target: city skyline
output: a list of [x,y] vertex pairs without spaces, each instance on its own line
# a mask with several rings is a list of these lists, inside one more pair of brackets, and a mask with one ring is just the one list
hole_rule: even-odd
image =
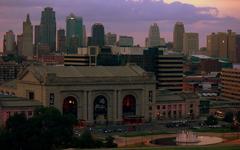
[[[87,35],[90,35],[91,27],[95,22],[102,22],[107,32],[117,33],[119,35],[126,35],[135,37],[136,44],[144,45],[144,40],[147,36],[149,26],[154,22],[158,23],[162,37],[166,38],[166,41],[172,41],[172,33],[175,22],[180,21],[184,22],[186,30],[190,32],[199,32],[200,42],[200,46],[206,46],[206,36],[212,32],[223,32],[230,28],[237,33],[240,29],[239,25],[240,21],[239,20],[240,16],[234,13],[230,13],[230,4],[232,7],[232,12],[236,12],[235,6],[240,2],[233,1],[229,1],[225,9],[223,9],[223,0],[216,2],[216,0],[212,0],[209,2],[201,2],[185,0],[180,0],[176,3],[169,3],[173,0],[157,1],[144,0],[140,1],[126,1],[122,0],[117,3],[113,0],[108,1],[108,3],[102,2],[95,0],[85,1],[87,0],[79,1],[75,1],[70,3],[65,0],[56,1],[54,0],[48,1],[44,0],[40,2],[36,2],[29,0],[22,0],[21,2],[13,0],[8,1],[4,0],[0,2],[1,11],[0,20],[1,27],[0,31],[1,41],[2,41],[4,33],[9,30],[13,30],[16,35],[21,33],[22,26],[21,24],[28,12],[31,17],[32,24],[36,25],[40,23],[40,19],[41,11],[47,6],[52,7],[56,12],[57,28],[66,28],[65,19],[71,12],[79,16],[83,17],[83,21],[86,22]],[[2,49],[2,42],[0,43],[0,49]],[[96,9],[99,7],[105,9]],[[179,2],[187,2],[184,4]],[[212,7],[216,4],[216,8]]]

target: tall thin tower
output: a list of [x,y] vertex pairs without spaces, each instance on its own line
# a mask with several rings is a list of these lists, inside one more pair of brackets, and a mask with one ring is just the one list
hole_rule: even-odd
[[148,47],[156,47],[161,45],[160,40],[160,33],[159,28],[157,24],[158,23],[154,23],[154,24],[150,26],[149,30],[148,41]]
[[182,52],[183,50],[183,42],[185,29],[184,28],[184,24],[181,22],[176,22],[175,27],[174,25],[173,40],[173,47],[175,51],[177,51]]
[[33,58],[34,53],[33,50],[33,27],[31,23],[29,14],[27,14],[26,22],[25,20],[23,23],[23,35],[22,50],[21,55],[26,56],[30,59]]
[[[82,17],[78,17],[71,13],[66,19],[66,38],[68,53],[72,54],[77,53],[77,48],[79,47],[83,47],[83,21]],[[73,44],[74,43],[76,44]]]
[[41,16],[40,31],[40,44],[44,44],[48,46],[52,52],[56,51],[56,24],[55,11],[52,10],[54,9],[50,7],[46,7],[42,12]]

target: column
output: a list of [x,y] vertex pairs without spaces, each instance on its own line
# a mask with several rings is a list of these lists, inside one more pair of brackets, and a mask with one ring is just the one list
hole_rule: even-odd
[[113,96],[113,100],[112,104],[113,102],[112,106],[112,110],[113,114],[112,112],[112,117],[114,122],[117,121],[118,108],[117,105],[118,107],[117,102],[117,95],[118,91],[116,90],[114,90]]
[[142,91],[142,95],[141,98],[142,96],[141,103],[140,105],[137,105],[137,109],[138,108],[140,112],[139,111],[139,115],[144,116],[144,119],[145,121],[148,120],[149,116],[148,118],[149,115],[150,114],[145,112],[149,112],[148,105],[149,107],[148,103],[148,99],[146,102],[145,97],[146,99],[145,94],[146,91],[143,89]]
[[118,121],[122,121],[122,101],[121,94],[121,90],[118,90],[117,97],[117,102],[118,106],[117,104],[118,109],[117,118]]
[[86,118],[88,118],[87,114],[88,114],[87,110],[88,111],[87,107],[88,107],[87,103],[88,99],[87,95],[88,93],[88,91],[84,91],[83,96],[84,94],[83,98],[84,96],[83,103],[83,108],[82,106],[83,111],[82,109],[83,115],[83,119],[85,120],[89,120]]
[[92,93],[91,91],[88,91],[87,98],[87,107],[88,109],[87,110],[88,122],[93,123],[93,109],[94,105],[93,107]]

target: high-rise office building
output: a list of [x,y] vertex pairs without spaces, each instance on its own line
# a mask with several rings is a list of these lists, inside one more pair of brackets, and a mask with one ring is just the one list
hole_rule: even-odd
[[207,47],[209,56],[213,57],[226,58],[230,60],[232,62],[237,62],[237,55],[236,38],[236,33],[231,31],[229,29],[227,33],[223,32],[213,33],[207,36]]
[[83,25],[83,45],[81,46],[86,47],[87,47],[87,38],[86,27],[87,26]]
[[41,16],[40,31],[40,44],[42,44],[49,47],[52,53],[56,51],[56,24],[55,11],[53,11],[53,8],[47,7],[42,12]]
[[133,47],[134,43],[134,41],[133,37],[129,36],[119,36],[119,42],[118,43],[119,47]]
[[35,25],[34,30],[34,34],[35,32],[34,37],[34,42],[36,46],[39,42],[40,44],[40,25]]
[[236,37],[236,53],[237,63],[239,63],[240,61],[240,34],[237,34]]
[[[83,21],[81,17],[78,17],[73,14],[70,14],[66,19],[66,37],[67,49],[67,53],[72,54],[78,53],[77,52],[77,48],[79,47],[83,47]],[[75,47],[71,44],[73,39],[75,43],[76,42],[77,42]]]
[[148,45],[149,41],[148,37],[146,38],[145,39],[145,47],[148,47],[149,43]]
[[3,52],[5,55],[10,54],[15,54],[16,52],[16,46],[15,35],[13,31],[11,30],[9,30],[9,31],[5,33],[3,41]]
[[184,28],[184,24],[181,22],[177,22],[174,27],[173,38],[173,50],[181,52],[183,51],[183,41],[185,29]]
[[157,76],[156,74],[157,82],[157,88],[162,89],[166,89],[172,91],[178,92],[182,91],[183,87],[183,56],[180,54],[164,54],[159,53],[157,59]]
[[92,33],[91,44],[92,46],[96,46],[103,47],[105,43],[105,35],[104,26],[100,23],[95,23],[92,27]]
[[66,44],[65,46],[66,41],[65,30],[63,29],[59,29],[57,32],[57,51],[61,53],[65,52]]
[[214,33],[213,33],[207,36],[207,45],[208,55],[212,57],[219,57],[218,41],[218,35]]
[[117,35],[110,32],[108,32],[105,36],[105,45],[113,46],[116,45],[117,39]]
[[26,22],[25,20],[23,23],[23,43],[22,41],[23,46],[22,48],[21,55],[25,56],[30,59],[33,58],[34,55],[33,50],[33,27],[30,20],[29,14],[27,14]]
[[145,49],[144,52],[144,66],[143,68],[148,72],[154,72],[157,81],[156,86],[156,88],[161,89],[169,90],[171,91],[178,92],[182,91],[183,87],[183,55],[178,53],[168,53],[165,46],[160,46],[162,47],[157,47]]
[[230,69],[224,68],[221,73],[221,82],[222,86],[221,93],[221,98],[225,100],[236,101],[240,101],[240,92],[239,94],[240,86],[240,69]]
[[22,54],[23,44],[23,34],[19,34],[21,35],[17,35],[17,51],[18,55]]
[[34,30],[34,54],[35,56],[37,51],[39,44],[40,46],[40,25],[35,25]]
[[195,52],[199,51],[199,34],[197,33],[184,33],[184,37],[183,48],[183,53],[188,56],[192,56],[190,55],[197,53]]
[[148,47],[156,47],[161,45],[160,40],[160,33],[158,25],[155,23],[154,24],[150,26],[148,36]]
[[227,43],[228,41],[227,54],[228,58],[231,62],[236,63],[237,63],[237,53],[236,49],[237,51],[236,38],[236,33],[234,32],[231,31],[233,30],[228,30],[227,33],[228,38],[227,41],[228,39]]

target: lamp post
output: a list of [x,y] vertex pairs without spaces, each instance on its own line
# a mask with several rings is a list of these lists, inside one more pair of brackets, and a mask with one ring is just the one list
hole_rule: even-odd
[[125,133],[125,148],[127,145],[127,130]]

